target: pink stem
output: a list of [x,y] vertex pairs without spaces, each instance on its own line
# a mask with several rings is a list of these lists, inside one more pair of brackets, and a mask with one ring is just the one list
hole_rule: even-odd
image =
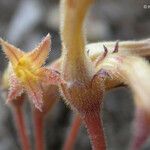
[[34,118],[34,124],[35,138],[35,149],[38,150],[44,150],[45,145],[44,142],[44,131],[43,126],[44,122],[43,124],[44,120],[44,118],[43,113],[38,111],[39,110],[36,110],[32,113],[34,113],[33,120]]
[[99,112],[91,112],[83,115],[83,120],[86,126],[91,140],[92,148],[94,150],[106,150],[106,147],[104,134],[102,125],[102,121],[101,121]]
[[149,135],[150,131],[149,122],[150,124],[150,119],[148,115],[143,109],[137,108],[136,107],[135,116],[133,127],[133,140],[131,144],[131,150],[140,150],[142,146],[147,139]]
[[25,150],[30,150],[29,138],[28,138],[25,125],[24,119],[22,111],[22,107],[20,106],[14,106],[14,110],[16,122],[16,124],[18,132],[22,145],[22,149]]
[[81,120],[79,116],[78,115],[76,116],[75,117],[71,126],[71,129],[66,140],[64,145],[63,150],[72,150],[74,146],[75,142],[78,132],[79,129],[81,124]]

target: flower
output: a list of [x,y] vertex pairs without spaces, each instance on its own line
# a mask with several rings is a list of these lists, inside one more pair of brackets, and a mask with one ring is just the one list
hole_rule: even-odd
[[37,108],[41,111],[42,111],[43,99],[43,87],[48,85],[51,84],[57,84],[61,82],[63,80],[61,80],[59,72],[53,69],[48,69],[42,66],[48,56],[51,43],[50,39],[50,35],[48,34],[34,50],[30,52],[24,52],[12,45],[5,41],[1,39],[0,38],[0,42],[3,48],[3,50],[8,58],[10,62],[9,73],[9,77],[10,87],[7,100],[8,102],[19,96],[24,92],[22,91],[26,91],[28,95],[32,100],[36,108]]

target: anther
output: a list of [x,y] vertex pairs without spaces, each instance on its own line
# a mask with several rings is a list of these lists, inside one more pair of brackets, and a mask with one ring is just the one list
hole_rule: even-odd
[[104,45],[103,44],[104,51],[103,55],[98,58],[95,64],[96,67],[101,61],[103,61],[106,56],[108,52],[108,50],[106,46]]
[[113,53],[117,53],[119,49],[119,41],[117,41],[115,45],[115,47]]

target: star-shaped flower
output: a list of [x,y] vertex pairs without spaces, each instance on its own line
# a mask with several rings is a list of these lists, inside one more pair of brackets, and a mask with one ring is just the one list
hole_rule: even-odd
[[42,111],[43,100],[42,89],[49,84],[58,84],[62,81],[58,72],[53,69],[48,69],[42,66],[45,62],[45,61],[48,56],[51,44],[50,35],[48,34],[34,50],[30,52],[24,52],[5,41],[1,39],[0,38],[0,42],[3,48],[3,50],[8,58],[10,62],[10,78],[9,76],[10,84],[10,88],[7,101],[10,101],[19,96],[24,92],[22,91],[26,91],[28,95],[32,100],[35,105],[35,107]]

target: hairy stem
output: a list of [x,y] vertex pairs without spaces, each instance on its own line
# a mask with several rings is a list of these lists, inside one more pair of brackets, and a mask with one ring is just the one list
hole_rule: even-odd
[[35,110],[33,113],[34,126],[35,138],[35,149],[38,150],[43,150],[45,149],[44,138],[44,127],[43,129],[44,121],[44,117],[42,112],[39,112],[39,110]]
[[106,150],[106,146],[104,133],[102,125],[102,120],[101,120],[99,112],[92,112],[90,113],[84,114],[83,117],[84,122],[86,126],[91,140],[92,148],[94,150]]
[[75,117],[71,126],[71,129],[66,140],[64,145],[63,150],[72,150],[74,146],[75,142],[78,132],[79,129],[81,124],[81,120],[79,116],[75,116]]
[[24,119],[23,115],[22,108],[21,106],[14,106],[14,114],[16,122],[16,124],[19,136],[21,141],[22,147],[23,150],[30,150],[29,138],[28,138],[25,125]]

